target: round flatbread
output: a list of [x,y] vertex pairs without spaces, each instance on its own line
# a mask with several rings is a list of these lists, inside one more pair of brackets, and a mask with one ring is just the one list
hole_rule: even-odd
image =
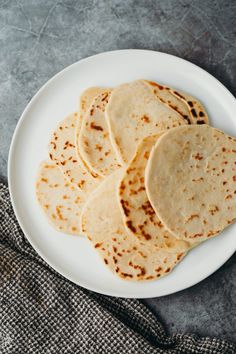
[[95,248],[111,271],[124,279],[131,280],[151,280],[156,279],[169,273],[184,256],[183,252],[174,253],[161,249],[153,251],[153,249],[148,247],[145,242],[142,242],[132,235],[128,233],[124,226],[117,197],[117,188],[124,171],[121,169],[108,176],[91,196],[84,209],[81,217],[82,223],[82,228]]
[[146,192],[144,180],[146,164],[153,146],[161,135],[146,137],[139,145],[135,155],[125,172],[121,180],[118,191],[120,204],[124,223],[130,232],[141,240],[146,242],[153,250],[163,248],[167,249],[171,252],[182,252],[187,250],[190,248],[190,244],[185,241],[176,239],[164,226],[156,214],[150,203]]
[[81,234],[80,223],[80,217],[81,211],[86,199],[86,195],[81,191],[67,181],[58,167],[54,163],[48,162],[43,162],[40,167],[36,184],[36,192],[37,198],[40,204],[51,223],[58,231],[77,235]]
[[191,241],[203,241],[218,234],[236,219],[236,140],[222,132],[207,125],[193,125],[175,128],[162,135],[158,140],[150,155],[147,165],[145,179],[146,190],[150,201],[159,218],[172,234],[179,238]]
[[88,111],[84,116],[82,123],[78,140],[78,148],[82,159],[90,171],[96,175],[105,176],[110,174],[119,167],[122,167],[118,162],[111,143],[107,123],[105,117],[105,109],[112,91],[107,89],[95,97]]
[[150,81],[145,82],[151,86],[154,93],[162,102],[168,104],[170,108],[178,112],[185,120],[187,124],[208,124],[209,122],[207,113],[205,109],[201,103],[195,98],[187,94],[172,88]]
[[89,172],[85,168],[79,156],[77,155],[75,145],[75,138],[76,126],[78,119],[78,114],[74,113],[65,118],[59,125],[53,135],[50,142],[49,147],[49,156],[52,161],[56,163],[66,178],[74,185],[79,189],[85,192],[89,192],[95,188],[101,180],[101,177],[93,178]]
[[147,136],[154,135],[163,130],[186,124],[186,122],[181,115],[164,104],[159,100],[148,85],[142,80],[124,84],[117,87],[112,91],[109,101],[106,107],[106,117],[108,122],[111,141],[115,152],[119,155],[121,161],[128,163],[132,158],[140,141]]

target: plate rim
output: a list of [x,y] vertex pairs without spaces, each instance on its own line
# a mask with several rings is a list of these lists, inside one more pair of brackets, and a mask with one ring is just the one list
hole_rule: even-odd
[[38,98],[47,86],[57,78],[64,74],[64,73],[80,63],[91,60],[104,55],[114,55],[124,53],[128,54],[131,52],[159,55],[165,57],[167,56],[184,63],[193,66],[198,70],[200,70],[203,74],[211,77],[215,82],[224,92],[228,99],[235,100],[234,96],[219,80],[202,68],[195,64],[185,59],[171,54],[159,51],[143,49],[120,49],[116,50],[106,51],[83,58],[67,66],[47,80],[34,95],[30,100],[23,111],[17,123],[12,136],[8,156],[8,165],[7,169],[8,177],[8,184],[11,202],[17,220],[25,236],[30,244],[40,257],[55,271],[66,279],[83,288],[100,294],[114,297],[127,298],[134,298],[145,299],[170,295],[187,289],[202,282],[214,273],[226,263],[236,250],[236,246],[233,248],[231,253],[211,270],[207,276],[201,276],[199,280],[190,282],[187,286],[183,286],[178,290],[165,291],[160,295],[156,294],[144,295],[140,295],[136,296],[132,294],[128,295],[122,295],[113,290],[111,292],[98,290],[92,286],[88,286],[83,282],[74,279],[73,276],[68,275],[66,271],[64,271],[62,267],[55,266],[51,260],[47,258],[34,241],[33,237],[27,232],[23,221],[18,213],[14,197],[13,176],[13,172],[14,166],[13,162],[15,145],[22,125],[28,112]]

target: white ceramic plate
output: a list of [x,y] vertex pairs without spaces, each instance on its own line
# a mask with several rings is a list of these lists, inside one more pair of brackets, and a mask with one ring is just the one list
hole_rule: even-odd
[[109,295],[134,298],[144,298],[161,296],[173,293],[194,285],[214,272],[232,255],[236,248],[236,224],[229,227],[218,237],[208,241],[190,252],[171,274],[157,281],[134,283],[119,279],[106,268],[88,241],[84,238],[62,234],[54,230],[48,222],[43,212],[37,203],[35,195],[35,181],[39,163],[47,157],[47,148],[50,136],[57,125],[67,114],[76,110],[79,96],[83,90],[91,86],[99,86],[111,87],[118,84],[136,79],[143,78],[160,82],[178,88],[195,96],[203,102],[209,114],[211,124],[224,130],[231,135],[236,135],[236,100],[223,85],[209,74],[200,68],[184,60],[164,53],[142,50],[122,50],[99,54],[80,61],[66,68],[46,83],[29,103],[21,117],[15,131],[10,150],[9,159],[9,185],[13,206],[18,220],[28,240],[45,261],[61,274],[75,283],[93,291]]

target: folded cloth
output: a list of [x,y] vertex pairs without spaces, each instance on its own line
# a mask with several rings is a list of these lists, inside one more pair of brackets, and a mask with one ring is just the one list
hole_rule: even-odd
[[35,252],[24,236],[16,220],[11,204],[8,189],[4,184],[0,183],[0,353],[23,354],[43,354],[110,353],[114,354],[143,353],[167,353],[181,354],[198,353],[227,354],[236,353],[236,346],[223,340],[207,338],[200,338],[195,335],[176,334],[172,336],[168,336],[159,320],[138,300],[115,298],[99,295],[81,288],[64,278],[46,264]]

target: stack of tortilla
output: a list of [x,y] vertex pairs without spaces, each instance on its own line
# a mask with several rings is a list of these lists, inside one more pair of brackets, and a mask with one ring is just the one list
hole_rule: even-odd
[[68,115],[53,132],[49,146],[49,159],[41,164],[36,185],[36,193],[40,204],[54,227],[61,232],[87,237],[101,257],[105,265],[114,273],[126,280],[150,280],[157,279],[169,273],[193,247],[217,234],[235,220],[236,212],[236,140],[209,126],[207,113],[201,103],[195,98],[178,90],[145,80],[138,80],[112,88],[92,87],[83,92],[80,99],[78,112]]

